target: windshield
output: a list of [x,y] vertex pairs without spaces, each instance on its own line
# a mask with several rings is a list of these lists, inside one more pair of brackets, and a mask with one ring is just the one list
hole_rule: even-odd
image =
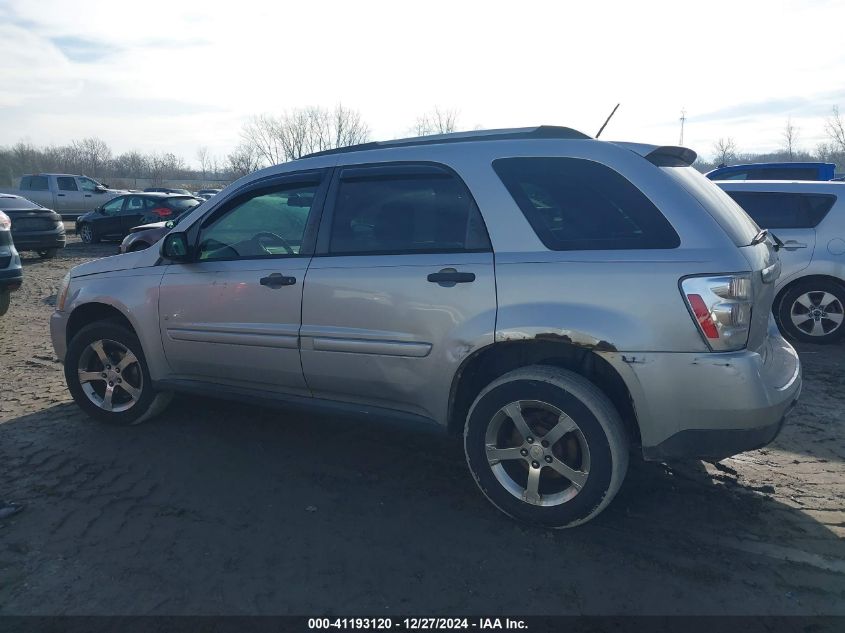
[[754,221],[735,201],[716,185],[693,167],[662,167],[661,169],[675,180],[707,210],[738,247],[750,245],[761,229]]

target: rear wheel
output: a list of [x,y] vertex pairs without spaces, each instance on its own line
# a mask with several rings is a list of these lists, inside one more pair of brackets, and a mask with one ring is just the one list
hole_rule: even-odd
[[65,362],[65,376],[71,394],[78,405],[92,417],[111,424],[120,425],[134,425],[155,416],[165,408],[170,399],[170,394],[157,392],[153,389],[145,358],[139,340],[133,332],[118,324],[110,321],[100,321],[82,328],[73,338],[68,346]]
[[628,441],[618,414],[609,399],[593,384],[578,374],[549,366],[533,366],[509,372],[482,390],[472,406],[466,422],[464,444],[467,461],[477,483],[487,498],[500,510],[519,520],[552,528],[572,527],[588,521],[604,509],[619,489],[626,473],[628,460]]
[[94,232],[93,227],[88,223],[84,223],[80,228],[80,238],[84,243],[91,244],[99,242],[99,239]]
[[50,249],[45,249],[37,251],[40,257],[44,259],[50,259],[55,257],[58,251],[58,248],[48,248]]
[[814,343],[829,343],[839,339],[845,332],[843,321],[845,317],[845,287],[832,281],[822,279],[814,280],[800,281],[790,287],[783,296],[778,308],[776,316],[782,332],[798,341]]
[[0,316],[3,316],[9,310],[10,304],[11,291],[7,289],[0,289]]

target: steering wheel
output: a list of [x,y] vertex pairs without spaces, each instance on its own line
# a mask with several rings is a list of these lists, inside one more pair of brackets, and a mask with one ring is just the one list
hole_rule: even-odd
[[271,254],[261,243],[262,239],[268,239],[274,241],[283,247],[290,254],[295,254],[294,250],[288,241],[283,237],[275,233],[267,231],[263,231],[256,234],[252,239],[257,242],[262,249],[269,254]]

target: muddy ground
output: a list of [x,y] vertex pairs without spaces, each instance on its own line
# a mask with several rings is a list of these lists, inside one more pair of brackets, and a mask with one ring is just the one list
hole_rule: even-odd
[[163,417],[136,428],[109,428],[88,420],[71,402],[49,340],[47,323],[60,279],[72,265],[115,252],[116,244],[86,246],[74,239],[54,261],[25,260],[25,286],[13,296],[11,312],[0,320],[0,496],[26,503],[25,512],[0,522],[0,614],[493,614],[845,614],[845,345],[799,348],[805,369],[805,387],[800,404],[774,445],[714,465],[633,463],[618,497],[598,519],[574,530],[550,532],[518,525],[488,505],[466,471],[460,445],[450,438],[180,396]]

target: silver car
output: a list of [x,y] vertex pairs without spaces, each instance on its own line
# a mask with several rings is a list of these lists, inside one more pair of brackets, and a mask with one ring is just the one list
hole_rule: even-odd
[[74,268],[63,282],[51,322],[52,340],[74,399],[91,416],[116,425],[136,424],[160,412],[175,391],[348,414],[349,419],[380,417],[439,428],[463,437],[467,463],[482,492],[502,511],[521,520],[555,528],[583,524],[607,506],[623,482],[630,454],[649,460],[702,457],[718,459],[767,444],[776,436],[801,387],[798,355],[779,333],[770,312],[780,265],[772,243],[725,193],[690,167],[696,154],[686,148],[602,142],[565,127],[473,132],[369,144],[317,154],[245,176],[193,212],[155,248],[93,261]]
[[717,183],[762,227],[769,229],[782,243],[779,254],[783,269],[777,284],[773,311],[782,331],[794,339],[806,342],[829,343],[837,340],[845,334],[843,323],[845,300],[845,182],[725,181]]

